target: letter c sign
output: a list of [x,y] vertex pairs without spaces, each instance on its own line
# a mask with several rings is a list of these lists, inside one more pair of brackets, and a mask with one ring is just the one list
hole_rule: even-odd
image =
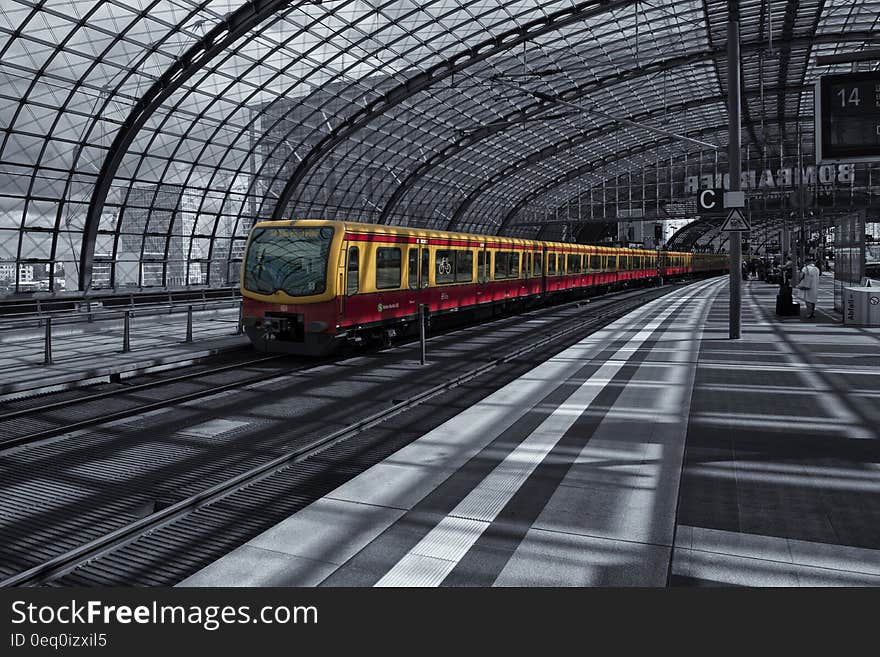
[[724,189],[710,189],[701,190],[698,197],[698,212],[720,212],[724,210]]

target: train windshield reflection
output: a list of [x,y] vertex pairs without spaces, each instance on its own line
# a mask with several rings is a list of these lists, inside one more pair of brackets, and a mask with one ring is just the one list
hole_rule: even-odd
[[291,296],[305,296],[321,294],[325,291],[328,255],[334,229],[329,227],[257,227],[253,231],[248,248],[245,264],[244,283],[245,289],[262,294],[272,294],[281,290]]

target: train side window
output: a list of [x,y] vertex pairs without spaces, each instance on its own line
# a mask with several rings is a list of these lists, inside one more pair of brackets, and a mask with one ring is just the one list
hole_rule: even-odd
[[623,255],[619,256],[619,268],[620,270],[624,270],[628,269],[628,256],[624,256]]
[[590,270],[597,271],[601,270],[601,263],[599,255],[589,255]]
[[547,254],[546,271],[547,275],[550,276],[555,275],[556,271],[556,254],[549,253]]
[[509,253],[508,256],[509,258],[508,275],[511,278],[518,278],[520,275],[520,253]]
[[523,278],[530,278],[532,275],[532,255],[529,251],[523,255],[523,261],[522,274]]
[[415,290],[418,286],[418,282],[419,248],[410,248],[408,254],[408,285],[410,289]]
[[494,258],[494,279],[497,280],[505,279],[509,277],[509,254],[505,252],[496,251]]
[[401,283],[401,272],[402,256],[400,248],[392,247],[377,247],[376,266],[376,289],[388,289],[399,288]]
[[359,248],[356,246],[351,246],[348,250],[348,258],[346,272],[346,295],[352,295],[357,294],[359,287]]
[[540,276],[542,273],[542,269],[543,253],[535,253],[534,256],[533,268],[533,272],[535,276]]
[[469,282],[473,281],[473,251],[455,251],[455,282]]
[[479,283],[483,283],[487,281],[486,274],[486,251],[480,250],[477,255],[477,279]]
[[454,282],[455,276],[455,261],[454,252],[450,250],[437,250],[435,253],[435,282],[438,284],[446,284]]
[[606,265],[609,270],[615,270],[617,267],[617,255],[609,255],[607,258],[607,263]]
[[569,274],[578,273],[580,272],[580,254],[569,254],[567,260],[567,269]]

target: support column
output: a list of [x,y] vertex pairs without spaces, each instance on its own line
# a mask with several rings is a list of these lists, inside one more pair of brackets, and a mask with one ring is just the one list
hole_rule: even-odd
[[[741,165],[740,140],[741,136],[740,113],[740,67],[739,22],[738,14],[732,12],[727,28],[727,53],[729,117],[729,137],[728,162],[731,191],[741,191]],[[737,339],[741,337],[742,256],[741,249],[742,238],[740,231],[730,231],[728,239],[730,276],[729,293],[729,339]]]

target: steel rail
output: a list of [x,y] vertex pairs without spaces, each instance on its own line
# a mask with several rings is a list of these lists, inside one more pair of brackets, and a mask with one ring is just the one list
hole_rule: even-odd
[[[13,438],[0,440],[0,450],[15,446],[53,437],[90,426],[105,423],[157,409],[166,406],[193,400],[237,387],[259,383],[272,378],[286,375],[295,370],[265,374],[245,380],[214,386],[209,389],[181,395],[164,400],[71,423],[63,426]],[[254,360],[226,365],[212,369],[173,377],[81,397],[64,400],[32,408],[27,408],[0,415],[0,423],[25,416],[35,416],[48,411],[74,406],[112,397],[121,397],[130,393],[180,382],[265,362],[285,358],[285,353]]]

